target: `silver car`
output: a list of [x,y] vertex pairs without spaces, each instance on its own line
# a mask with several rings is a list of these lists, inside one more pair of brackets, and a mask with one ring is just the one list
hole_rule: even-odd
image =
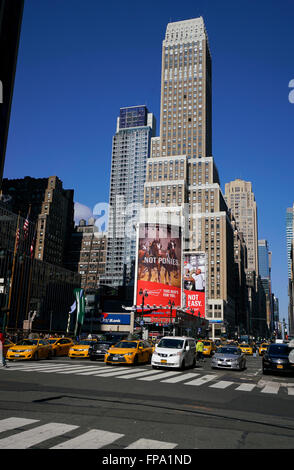
[[218,348],[213,356],[211,363],[211,368],[217,368],[236,369],[241,370],[245,369],[246,365],[246,357],[240,348],[232,346],[223,346]]

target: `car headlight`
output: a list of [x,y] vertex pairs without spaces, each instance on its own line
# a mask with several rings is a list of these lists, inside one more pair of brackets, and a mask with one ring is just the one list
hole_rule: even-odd
[[134,352],[130,352],[128,353],[122,354],[126,356],[131,356],[135,353]]

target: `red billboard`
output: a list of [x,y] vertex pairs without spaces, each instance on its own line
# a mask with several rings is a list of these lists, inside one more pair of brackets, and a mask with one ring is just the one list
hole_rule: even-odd
[[181,260],[182,244],[181,227],[168,224],[142,223],[139,225],[137,263],[137,273],[136,306],[142,305],[144,296],[144,305],[154,305],[163,307],[169,305],[169,301],[174,303],[174,307],[181,307]]
[[184,296],[183,307],[187,309],[186,311],[192,315],[205,318],[205,301],[206,279],[206,257],[205,253],[190,253],[184,255],[183,280],[183,286]]

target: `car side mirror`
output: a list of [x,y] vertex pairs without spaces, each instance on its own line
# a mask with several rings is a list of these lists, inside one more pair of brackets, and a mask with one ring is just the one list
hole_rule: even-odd
[[186,351],[189,351],[190,350],[190,346],[186,346]]
[[139,350],[142,350],[143,348],[143,346],[139,346]]

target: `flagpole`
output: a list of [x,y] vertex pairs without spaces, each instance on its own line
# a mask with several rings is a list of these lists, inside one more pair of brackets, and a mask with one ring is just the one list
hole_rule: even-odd
[[13,260],[11,277],[9,293],[8,304],[4,324],[5,325],[3,331],[6,332],[9,321],[9,318],[11,306],[11,302],[13,286],[14,282],[15,270],[16,255],[18,246],[18,235],[19,231],[20,211],[18,214],[17,222],[17,226],[15,239],[13,256]]
[[29,318],[29,310],[28,312],[30,299],[31,287],[32,275],[34,259],[34,251],[35,245],[36,227],[35,230],[33,238],[31,244],[30,264],[29,285],[28,284],[27,300],[25,316],[28,320]]

